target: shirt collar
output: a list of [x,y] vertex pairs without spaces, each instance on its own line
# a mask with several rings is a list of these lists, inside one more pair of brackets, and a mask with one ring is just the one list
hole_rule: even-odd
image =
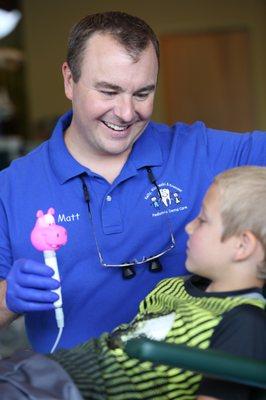
[[61,184],[65,183],[66,181],[87,171],[86,167],[83,166],[76,161],[69,152],[65,144],[64,137],[64,132],[70,124],[72,119],[72,110],[61,116],[55,127],[51,138],[48,143],[49,143],[48,148],[51,165],[54,172],[58,179]]
[[133,146],[132,152],[129,157],[129,161],[133,163],[137,169],[147,166],[158,166],[162,165],[163,161],[162,152],[153,122],[149,122],[147,126],[141,135],[138,139]]
[[[88,169],[77,162],[69,152],[65,144],[64,137],[64,131],[67,129],[71,122],[72,116],[72,111],[69,111],[59,119],[55,127],[52,135],[48,143],[48,150],[52,168],[60,183],[62,184],[74,177],[89,171]],[[156,133],[152,122],[149,122],[144,131],[135,143],[131,153],[127,162],[132,166],[132,163],[136,169],[137,169],[147,166],[157,166],[162,164],[162,151],[160,147],[159,142],[156,137]]]

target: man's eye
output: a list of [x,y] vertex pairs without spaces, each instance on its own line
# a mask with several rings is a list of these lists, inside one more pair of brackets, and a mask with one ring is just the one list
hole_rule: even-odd
[[143,100],[147,98],[149,96],[150,92],[142,92],[144,93],[139,93],[135,94],[135,97],[141,100]]
[[116,93],[117,92],[111,91],[101,91],[101,93],[107,96],[114,96]]

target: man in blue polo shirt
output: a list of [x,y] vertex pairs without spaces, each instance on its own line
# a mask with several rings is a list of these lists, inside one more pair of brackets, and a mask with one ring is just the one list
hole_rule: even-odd
[[51,138],[25,157],[15,161],[0,174],[0,326],[7,325],[20,314],[24,314],[29,339],[35,351],[48,352],[54,345],[58,330],[54,314],[54,303],[58,297],[52,290],[58,288],[59,282],[52,278],[53,272],[43,261],[43,254],[32,246],[30,238],[38,210],[45,212],[54,207],[56,223],[67,229],[68,243],[56,252],[60,276],[65,324],[58,347],[69,348],[129,320],[135,315],[138,303],[162,278],[185,274],[184,259],[186,236],[183,226],[198,213],[203,195],[217,173],[228,168],[245,164],[266,165],[266,133],[237,134],[209,129],[201,122],[190,125],[180,123],[170,127],[150,121],[158,75],[159,49],[157,38],[149,26],[138,18],[117,12],[85,16],[71,31],[67,59],[62,68],[66,95],[72,103],[72,110],[59,119]]

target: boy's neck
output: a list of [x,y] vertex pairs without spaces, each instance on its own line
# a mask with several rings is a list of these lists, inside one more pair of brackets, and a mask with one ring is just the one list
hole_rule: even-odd
[[235,279],[233,276],[229,278],[231,279],[223,279],[225,280],[220,279],[211,281],[206,290],[206,292],[222,292],[235,291],[248,289],[253,288],[263,288],[264,283],[263,280],[259,279],[255,277],[249,278],[251,277],[247,277],[237,276]]

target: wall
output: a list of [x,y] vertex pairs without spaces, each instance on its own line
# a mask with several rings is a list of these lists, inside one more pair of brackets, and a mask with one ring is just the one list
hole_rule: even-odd
[[[256,122],[256,127],[260,129],[266,129],[266,80],[265,76],[266,64],[266,2],[262,0],[167,0],[163,1],[149,0],[136,0],[132,1],[116,0],[74,0],[23,0],[24,14],[24,43],[26,54],[26,61],[28,102],[30,122],[34,123],[44,117],[52,118],[70,107],[64,96],[61,74],[61,65],[65,57],[67,36],[70,28],[77,20],[89,13],[110,10],[122,10],[142,17],[151,25],[159,36],[171,32],[179,32],[215,30],[227,28],[248,28],[251,36],[252,66],[252,80],[255,94]],[[163,121],[165,114],[161,87],[159,86],[154,114],[154,119]]]

